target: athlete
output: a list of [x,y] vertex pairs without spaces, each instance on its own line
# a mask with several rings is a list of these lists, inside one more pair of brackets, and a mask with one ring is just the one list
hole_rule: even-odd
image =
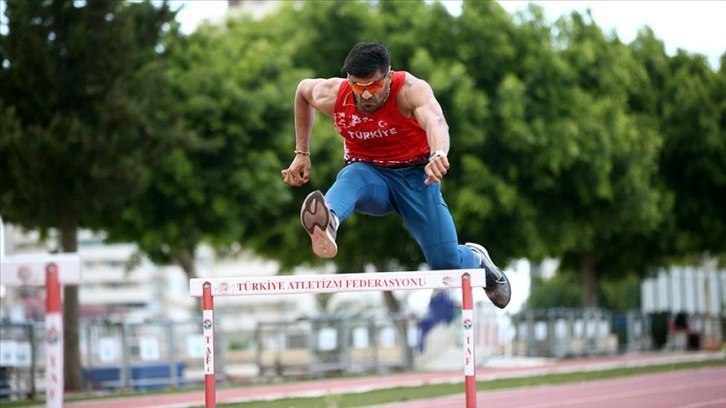
[[420,246],[430,267],[434,270],[483,268],[486,274],[485,292],[494,305],[502,309],[509,303],[511,295],[510,284],[506,276],[493,262],[483,246],[473,243],[459,244],[455,224],[441,193],[440,183],[450,166],[447,156],[449,149],[448,124],[429,84],[407,72],[391,70],[389,51],[378,42],[363,42],[353,46],[341,68],[346,78],[304,79],[299,83],[294,100],[296,141],[295,156],[289,167],[281,172],[286,184],[299,187],[309,181],[311,169],[310,143],[315,111],[319,111],[332,118],[336,129],[344,139],[344,166],[327,192],[314,191],[304,200],[301,211],[301,222],[311,238],[313,252],[321,258],[332,258],[337,254],[336,233],[338,228],[354,211],[374,216],[398,213],[411,235]]

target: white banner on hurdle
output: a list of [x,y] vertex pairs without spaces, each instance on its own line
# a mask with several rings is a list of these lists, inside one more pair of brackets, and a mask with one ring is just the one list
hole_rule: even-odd
[[461,288],[462,284],[461,278],[464,273],[471,274],[471,287],[485,287],[485,272],[481,269],[458,269],[454,270],[416,271],[369,273],[356,273],[309,275],[293,275],[262,277],[198,278],[190,279],[190,295],[196,297],[202,297],[204,283],[208,281],[211,285],[212,296],[268,295],[281,294],[322,293],[432,289]]
[[60,271],[58,276],[61,286],[72,285],[79,285],[81,278],[81,259],[79,253],[61,253],[53,254],[41,253],[39,254],[29,254],[9,255],[0,259],[0,275],[2,278],[2,283],[8,286],[44,286],[46,283],[46,267],[51,263],[55,263]]

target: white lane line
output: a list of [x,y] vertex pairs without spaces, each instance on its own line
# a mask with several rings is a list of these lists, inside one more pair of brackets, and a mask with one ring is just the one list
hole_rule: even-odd
[[703,407],[716,406],[721,407],[726,406],[726,398],[722,398],[722,399],[707,401],[700,402],[687,405],[684,405],[678,408],[699,408]]

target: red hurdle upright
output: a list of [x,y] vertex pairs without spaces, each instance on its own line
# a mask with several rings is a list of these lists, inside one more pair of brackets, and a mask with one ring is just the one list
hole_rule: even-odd
[[58,266],[52,262],[46,265],[46,305],[45,328],[47,376],[48,384],[46,384],[46,407],[62,407],[64,398],[64,376],[63,369],[64,365],[63,342],[63,325],[60,286]]
[[205,349],[204,356],[204,373],[205,395],[205,407],[216,407],[216,378],[215,369],[214,346],[214,329],[213,306],[213,300],[211,288],[211,283],[205,282],[203,286],[203,325],[204,345]]
[[81,277],[81,257],[76,253],[42,254],[23,254],[7,256],[0,249],[0,281],[7,286],[42,286],[46,288],[45,344],[46,348],[46,399],[45,404],[47,408],[62,408],[64,404],[64,344],[63,336],[64,332],[62,312],[61,287],[67,285],[79,285]]
[[473,270],[438,270],[436,271],[417,271],[320,275],[297,275],[287,276],[190,279],[190,296],[203,297],[203,330],[205,351],[204,358],[205,408],[216,408],[216,389],[213,296],[275,295],[371,291],[382,291],[462,288],[462,330],[464,354],[464,375],[466,408],[476,408],[476,368],[472,287],[485,287],[485,273],[470,274]]
[[473,315],[473,304],[472,295],[471,276],[467,273],[462,274],[462,315],[464,359],[465,391],[467,408],[475,408],[477,404],[476,395],[476,370],[475,347]]

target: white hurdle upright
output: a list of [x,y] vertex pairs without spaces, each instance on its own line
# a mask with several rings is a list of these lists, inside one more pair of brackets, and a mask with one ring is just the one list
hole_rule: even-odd
[[466,408],[476,408],[476,386],[475,347],[473,323],[472,287],[486,287],[485,275],[481,269],[418,271],[368,273],[354,273],[327,275],[307,275],[225,278],[196,278],[190,280],[190,296],[203,298],[203,331],[205,351],[204,359],[205,387],[205,408],[216,408],[216,389],[214,337],[213,297],[220,296],[276,295],[293,294],[406,290],[462,288],[462,315],[464,355],[464,375]]

